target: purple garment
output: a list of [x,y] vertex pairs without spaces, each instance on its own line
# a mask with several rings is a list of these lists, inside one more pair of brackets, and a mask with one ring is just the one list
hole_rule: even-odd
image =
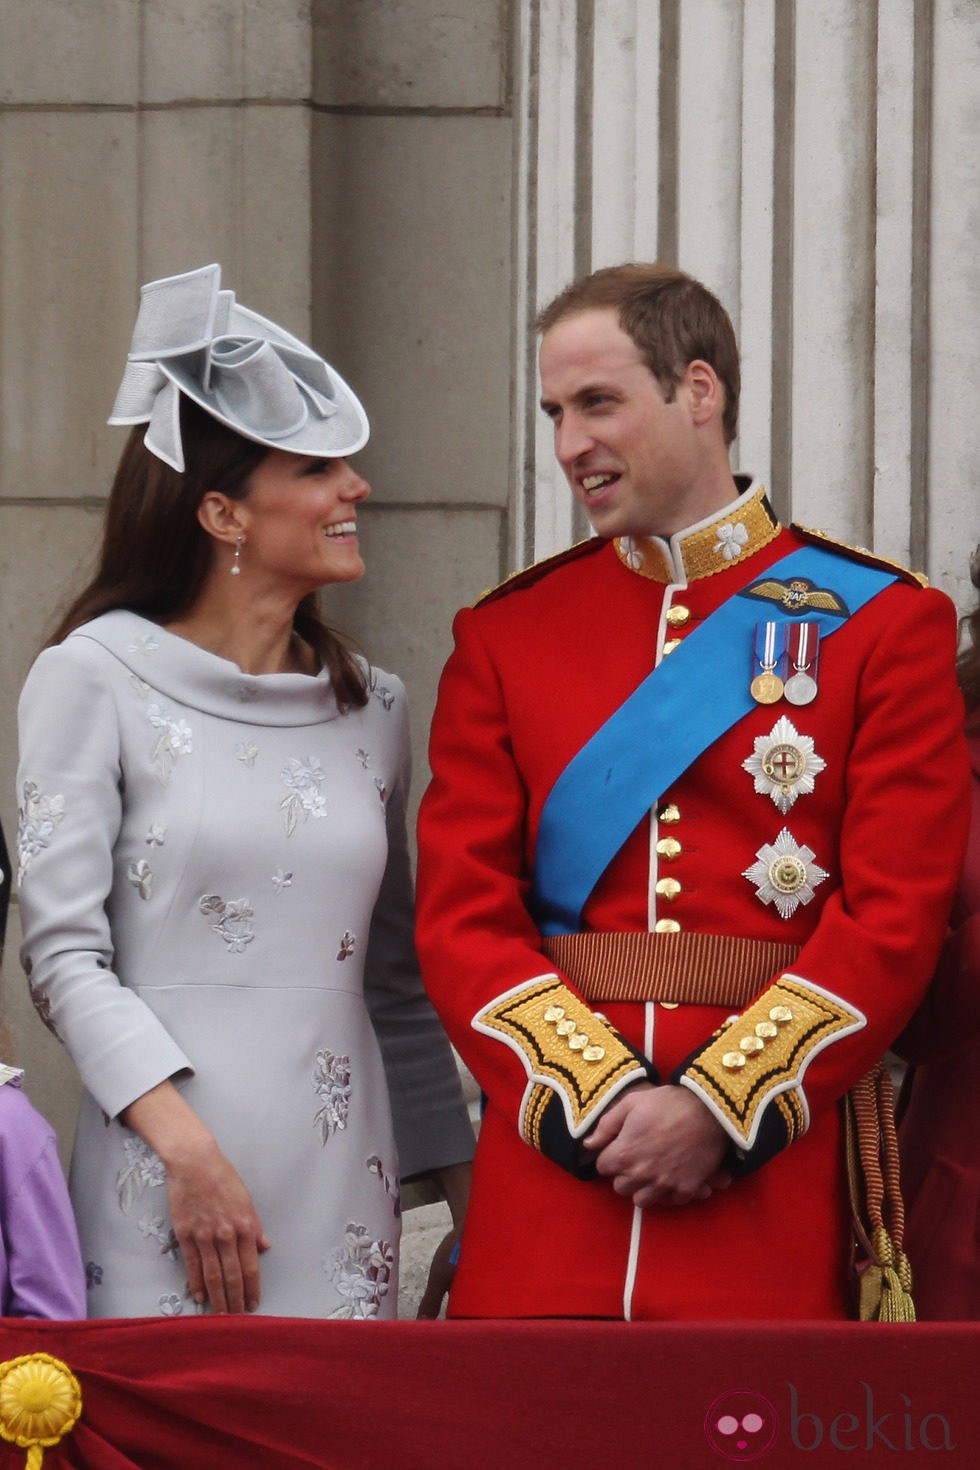
[[86,1316],[85,1286],[78,1237],[58,1154],[54,1132],[13,1082],[0,1086],[0,1306],[3,1316],[77,1320]]

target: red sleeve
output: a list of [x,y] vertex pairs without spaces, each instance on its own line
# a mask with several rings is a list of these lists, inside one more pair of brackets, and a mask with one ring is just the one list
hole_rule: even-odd
[[[854,713],[838,848],[839,879],[789,974],[781,975],[735,1023],[714,1036],[674,1076],[700,1094],[743,1150],[746,1168],[756,1167],[807,1129],[811,1116],[836,1101],[887,1049],[925,993],[944,935],[965,848],[969,818],[969,766],[963,732],[963,705],[955,680],[955,610],[944,594],[900,588],[877,599],[860,654],[854,653],[856,682]],[[773,1043],[738,1069],[726,1068],[725,1060],[776,1005],[794,1013]]]

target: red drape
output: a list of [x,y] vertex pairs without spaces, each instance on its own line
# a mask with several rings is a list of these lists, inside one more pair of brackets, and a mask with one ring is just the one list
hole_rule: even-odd
[[[191,1321],[35,1322],[0,1320],[0,1362],[39,1351],[64,1361],[80,1381],[84,1410],[73,1431],[44,1455],[44,1470],[300,1470],[445,1470],[549,1470],[582,1464],[674,1470],[753,1462],[766,1467],[929,1464],[980,1466],[980,1325],[803,1324],[441,1323],[329,1323],[267,1318],[205,1318]],[[26,1450],[1,1444],[0,1470],[24,1465]]]

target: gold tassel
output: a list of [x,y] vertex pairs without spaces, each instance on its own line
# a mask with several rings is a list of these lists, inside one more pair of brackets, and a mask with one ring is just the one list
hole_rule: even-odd
[[866,1259],[858,1266],[858,1318],[863,1321],[915,1322],[916,1316],[912,1291],[912,1269],[903,1249],[904,1207],[900,1190],[898,1149],[894,1123],[894,1103],[891,1076],[881,1061],[851,1091],[846,1098],[846,1131],[847,1163],[856,1246]]

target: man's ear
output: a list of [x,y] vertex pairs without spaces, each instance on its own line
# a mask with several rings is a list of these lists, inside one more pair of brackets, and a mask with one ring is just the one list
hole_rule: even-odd
[[197,509],[197,517],[204,530],[215,539],[228,544],[233,544],[240,538],[244,538],[247,530],[248,516],[243,503],[232,499],[218,492],[207,492],[202,498]]
[[725,398],[724,389],[713,367],[706,360],[694,359],[687,366],[682,381],[687,390],[694,423],[699,426],[707,424],[716,418],[720,421],[723,415]]

